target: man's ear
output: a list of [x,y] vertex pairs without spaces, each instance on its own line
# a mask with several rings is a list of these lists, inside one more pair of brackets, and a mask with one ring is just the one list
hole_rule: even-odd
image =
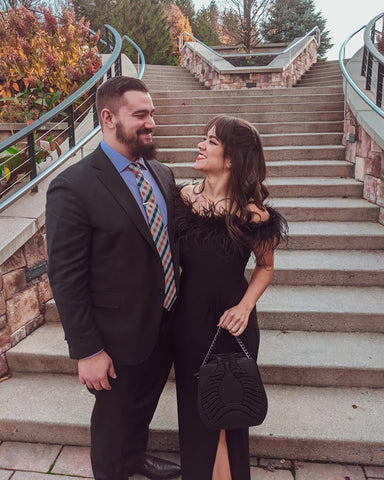
[[116,122],[115,115],[107,108],[103,108],[100,113],[100,117],[102,125],[107,128],[112,129],[115,127]]

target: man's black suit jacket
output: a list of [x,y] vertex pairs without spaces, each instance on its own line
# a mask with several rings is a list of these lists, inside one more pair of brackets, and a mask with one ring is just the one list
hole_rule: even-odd
[[[163,312],[164,288],[164,273],[160,259],[147,224],[134,198],[118,172],[99,146],[95,151],[57,176],[50,184],[47,195],[46,220],[48,255],[48,274],[72,358],[84,358],[104,349],[116,364],[129,365],[141,363],[152,351],[158,336]],[[168,206],[174,178],[170,169],[154,159],[146,163],[161,189]],[[178,285],[178,263],[171,228],[169,230],[175,271]]]

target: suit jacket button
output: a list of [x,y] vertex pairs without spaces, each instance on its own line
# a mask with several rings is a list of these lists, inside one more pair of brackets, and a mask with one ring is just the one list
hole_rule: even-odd
[[158,292],[159,292],[159,295],[163,295],[164,293],[164,289],[162,288],[160,288]]

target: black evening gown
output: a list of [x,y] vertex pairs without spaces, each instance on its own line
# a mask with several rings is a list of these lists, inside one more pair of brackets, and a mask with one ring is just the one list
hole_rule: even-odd
[[[224,217],[216,214],[212,208],[201,214],[196,212],[176,194],[175,202],[174,219],[176,235],[180,242],[180,258],[182,270],[180,295],[173,324],[174,363],[176,380],[182,477],[183,480],[211,480],[219,436],[219,432],[208,430],[201,422],[197,407],[197,381],[195,376],[217,329],[217,324],[224,311],[238,304],[247,289],[248,284],[244,276],[245,268],[251,253],[251,249],[238,248],[229,236]],[[231,468],[232,480],[250,480],[249,449],[249,436],[248,429],[236,429],[226,431],[229,459]],[[284,219],[274,210],[269,207],[270,219],[262,223],[251,223],[244,227],[250,238],[257,245],[280,236]],[[259,332],[256,315],[256,308],[251,313],[247,328],[242,335],[242,339],[249,351],[257,357],[259,341]],[[223,329],[219,336],[215,351],[221,353],[239,350],[236,339]]]

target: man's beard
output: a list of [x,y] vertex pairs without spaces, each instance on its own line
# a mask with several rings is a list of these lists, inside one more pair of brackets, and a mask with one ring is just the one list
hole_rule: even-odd
[[129,147],[131,156],[136,159],[142,157],[145,159],[154,159],[156,152],[156,148],[153,142],[151,143],[141,143],[139,137],[140,134],[147,133],[152,133],[152,130],[146,129],[139,130],[137,133],[137,136],[128,136],[126,135],[120,122],[116,123],[116,137],[118,141]]

